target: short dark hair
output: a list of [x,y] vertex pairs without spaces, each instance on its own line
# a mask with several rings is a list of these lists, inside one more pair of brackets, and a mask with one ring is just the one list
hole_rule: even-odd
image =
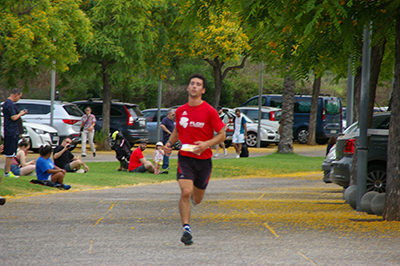
[[29,140],[23,139],[20,143],[19,141],[18,147],[26,147],[30,146]]
[[23,91],[19,88],[14,88],[11,92],[11,94],[21,94],[22,92]]
[[42,146],[44,145],[40,146],[39,151],[40,156],[44,156],[52,152],[52,147],[49,145]]
[[221,111],[219,110],[223,109],[222,106],[218,106],[217,109],[217,111]]
[[206,79],[203,75],[198,73],[195,73],[191,75],[189,79],[189,84],[190,82],[193,78],[198,78],[202,80],[203,82],[203,88],[206,88]]

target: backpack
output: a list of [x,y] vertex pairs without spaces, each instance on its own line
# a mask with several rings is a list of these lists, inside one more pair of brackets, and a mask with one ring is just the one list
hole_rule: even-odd
[[242,147],[240,155],[240,157],[249,157],[249,153],[247,144],[246,143],[242,143]]

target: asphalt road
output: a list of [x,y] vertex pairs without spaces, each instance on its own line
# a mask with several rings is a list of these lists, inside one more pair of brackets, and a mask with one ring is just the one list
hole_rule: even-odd
[[[7,200],[6,204],[0,207],[0,265],[178,265],[400,265],[400,240],[382,236],[364,237],[357,234],[338,234],[334,231],[303,228],[292,223],[281,225],[265,217],[271,210],[262,207],[288,191],[300,191],[292,194],[288,202],[306,200],[303,192],[315,190],[317,199],[326,186],[319,177],[311,176],[303,178],[268,178],[212,180],[202,203],[192,209],[192,227],[195,243],[191,246],[184,246],[180,241],[181,229],[177,203],[180,193],[176,182],[80,192],[65,191],[55,194]],[[340,190],[329,190],[334,193],[323,194],[331,201],[341,199]]]

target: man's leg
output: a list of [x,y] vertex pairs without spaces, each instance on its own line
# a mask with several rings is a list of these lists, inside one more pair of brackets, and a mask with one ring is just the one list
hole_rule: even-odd
[[76,169],[80,169],[82,165],[84,167],[85,171],[89,171],[89,167],[84,163],[83,162],[82,160],[78,159],[79,160],[75,160],[70,163],[70,167],[72,171],[76,168]]
[[149,171],[149,173],[154,173],[154,168],[153,164],[149,161],[147,161],[144,165],[147,171]]
[[163,162],[162,169],[168,169],[169,167],[169,156],[166,155],[166,153],[163,157]]
[[87,133],[83,132],[81,134],[81,154],[86,156],[86,145],[87,137]]
[[193,192],[193,182],[192,180],[184,179],[179,179],[178,182],[181,190],[181,194],[179,204],[179,208],[181,219],[182,225],[189,224],[190,220],[190,215],[191,209],[190,202],[190,198]]

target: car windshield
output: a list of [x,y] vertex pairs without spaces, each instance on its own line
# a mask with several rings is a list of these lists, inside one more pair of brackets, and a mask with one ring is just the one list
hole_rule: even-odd
[[69,115],[75,116],[79,116],[80,117],[84,115],[84,114],[76,105],[70,104],[72,105],[64,105],[63,107]]

